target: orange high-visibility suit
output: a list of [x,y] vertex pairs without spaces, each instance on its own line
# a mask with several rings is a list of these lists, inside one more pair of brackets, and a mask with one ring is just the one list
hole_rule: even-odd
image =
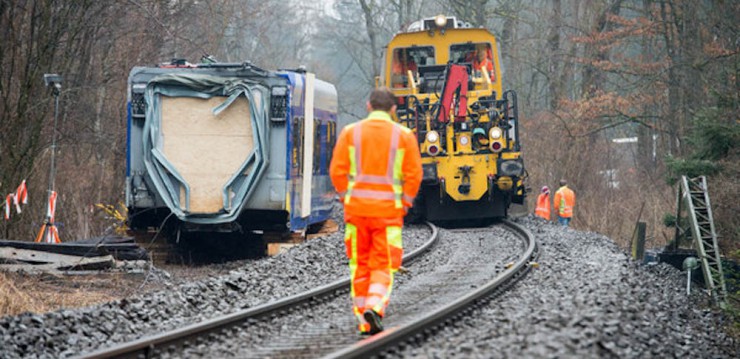
[[[416,64],[412,59],[411,61],[403,62],[399,61],[392,64],[392,73],[394,74],[406,76],[408,71],[417,72],[418,68]],[[405,84],[400,84],[403,85]]]
[[550,200],[549,192],[545,193],[540,193],[538,197],[535,211],[535,215],[542,218],[546,220],[550,220],[551,213]]
[[364,311],[370,309],[383,317],[391,293],[394,272],[400,267],[403,252],[402,237],[403,216],[411,206],[419,188],[422,176],[421,159],[416,138],[410,130],[392,121],[390,115],[383,111],[372,111],[366,119],[344,128],[338,138],[330,166],[330,177],[344,205],[346,227],[345,232],[345,243],[351,274],[351,294],[353,301],[353,311],[360,322],[360,332],[366,331],[368,325],[362,315]]
[[575,204],[575,195],[573,191],[566,186],[561,186],[555,194],[553,204],[556,209],[557,215],[562,218],[571,218],[573,215],[573,211]]
[[486,58],[480,61],[476,58],[473,62],[473,66],[474,70],[478,71],[482,70],[480,69],[484,67],[489,74],[489,76],[494,76],[492,75],[493,69],[493,65],[490,59]]

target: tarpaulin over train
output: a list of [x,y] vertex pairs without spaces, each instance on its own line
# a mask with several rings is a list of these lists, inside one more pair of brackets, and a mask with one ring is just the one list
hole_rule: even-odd
[[162,74],[148,81],[145,93],[145,100],[147,104],[146,119],[143,131],[144,163],[156,189],[162,196],[167,206],[179,219],[193,223],[214,224],[235,221],[263,174],[269,160],[267,144],[269,91],[265,86],[243,78],[225,77],[197,74]]

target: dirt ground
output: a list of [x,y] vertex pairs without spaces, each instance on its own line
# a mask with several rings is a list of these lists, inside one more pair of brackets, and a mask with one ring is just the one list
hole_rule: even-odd
[[[223,263],[196,265],[157,263],[153,272],[145,266],[137,267],[134,272],[119,270],[80,274],[32,274],[0,272],[0,317],[25,312],[43,313],[64,308],[76,308],[89,306],[166,288],[167,284],[178,284],[225,274],[232,270],[243,266],[246,262],[255,259],[241,259]],[[335,232],[339,228],[336,222],[329,220],[314,233],[307,236],[308,240]],[[278,253],[283,247],[268,248],[274,254]],[[298,244],[301,240],[286,241],[288,246]]]
[[160,275],[155,279],[146,268],[134,273],[120,271],[89,274],[46,274],[0,273],[0,316],[15,315],[24,312],[41,313],[66,308],[75,308],[89,306],[164,288],[167,281],[177,284],[227,273],[244,262],[236,261],[222,264],[215,264],[198,266],[162,265],[155,267],[169,274],[169,278],[163,280]]

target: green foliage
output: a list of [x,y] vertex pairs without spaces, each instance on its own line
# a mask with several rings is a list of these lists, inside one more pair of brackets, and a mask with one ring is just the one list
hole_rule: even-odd
[[726,157],[740,139],[740,126],[731,118],[725,118],[726,113],[715,107],[701,109],[694,118],[693,129],[694,129],[688,138],[688,142],[692,145],[694,149],[691,158],[698,160],[719,160]]
[[672,186],[676,184],[681,176],[684,175],[691,178],[703,175],[710,176],[719,173],[722,169],[720,165],[712,161],[707,160],[685,159],[669,157],[665,159],[668,170],[667,177],[667,183]]
[[682,174],[691,178],[703,175],[711,176],[719,173],[724,169],[715,162],[729,156],[740,139],[740,127],[735,119],[727,116],[732,113],[716,107],[704,107],[694,116],[692,130],[687,134],[686,141],[690,146],[692,152],[685,158],[678,158],[668,157],[665,162],[668,168],[667,179],[668,185],[674,185]]
[[665,213],[663,217],[663,222],[664,226],[669,227],[675,227],[677,220],[675,214],[669,213]]
[[[740,335],[740,266],[734,261],[728,259],[722,260],[724,275],[725,273],[725,282],[727,290],[727,301],[724,307],[725,313],[731,318],[731,329],[736,335]],[[740,249],[733,254],[736,256],[740,256]]]

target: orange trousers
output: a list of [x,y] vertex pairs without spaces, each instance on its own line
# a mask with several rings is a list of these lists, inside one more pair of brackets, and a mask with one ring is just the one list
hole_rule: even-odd
[[392,288],[394,273],[400,268],[403,253],[402,244],[402,234],[403,218],[382,218],[345,215],[346,228],[345,233],[345,243],[351,275],[351,293],[353,304],[353,312],[360,322],[360,330],[363,330],[363,325],[367,324],[362,315],[365,310],[372,309],[382,317],[388,304]]

